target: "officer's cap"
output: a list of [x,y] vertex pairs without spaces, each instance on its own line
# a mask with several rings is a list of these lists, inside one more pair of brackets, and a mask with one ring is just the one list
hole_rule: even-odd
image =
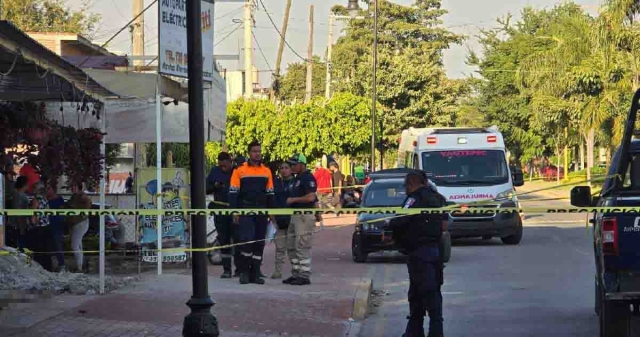
[[292,165],[294,165],[300,163],[307,165],[307,160],[305,156],[302,154],[298,154],[300,153],[294,155],[287,161]]

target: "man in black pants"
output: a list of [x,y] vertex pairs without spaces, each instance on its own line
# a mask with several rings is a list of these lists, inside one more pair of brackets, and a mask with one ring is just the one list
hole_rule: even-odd
[[[404,337],[424,337],[424,318],[427,312],[429,316],[429,330],[428,337],[443,337],[442,301],[441,286],[443,282],[443,265],[440,245],[442,234],[442,214],[416,214],[416,215],[396,217],[390,222],[393,233],[393,239],[408,254],[408,267],[410,283],[409,296],[410,314]],[[404,203],[404,208],[440,208],[446,205],[445,199],[439,194],[428,187],[426,176],[419,173],[409,173],[405,182],[407,197]]]
[[[262,158],[260,142],[254,141],[248,145],[249,160],[234,170],[231,177],[229,192],[229,203],[231,208],[249,208],[258,209],[271,208],[274,203],[274,184],[271,170],[261,162]],[[233,215],[233,221],[238,227],[240,243],[240,279],[241,285],[250,283],[261,284],[265,283],[260,271],[264,250],[268,219],[266,215],[256,214],[258,215]]]
[[[229,189],[230,181],[233,169],[232,157],[227,152],[221,152],[218,156],[218,165],[211,170],[207,178],[207,194],[214,194],[214,201],[209,204],[209,209],[220,209],[228,207],[229,197]],[[230,216],[215,215],[215,224],[220,244],[227,245],[238,242],[237,232]],[[221,252],[223,271],[221,278],[232,278],[232,273],[231,267],[233,255],[233,248],[222,248]],[[236,268],[236,275],[238,272],[238,256],[239,249],[236,249],[236,256],[234,260]]]

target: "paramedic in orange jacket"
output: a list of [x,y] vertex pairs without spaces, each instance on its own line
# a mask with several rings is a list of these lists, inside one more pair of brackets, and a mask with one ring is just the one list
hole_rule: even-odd
[[[259,142],[255,141],[248,145],[249,160],[236,168],[233,172],[230,183],[229,200],[231,208],[270,208],[273,204],[274,193],[272,173],[269,168],[261,163],[261,146]],[[246,284],[251,283],[264,284],[265,280],[261,277],[260,269],[263,255],[268,219],[266,215],[244,216],[234,215],[233,220],[239,227],[238,232],[240,243],[259,240],[256,242],[240,245],[240,260],[238,266],[240,270],[240,284]]]

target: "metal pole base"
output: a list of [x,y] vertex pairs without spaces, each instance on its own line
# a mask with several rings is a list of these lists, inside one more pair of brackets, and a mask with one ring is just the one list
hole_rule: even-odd
[[184,320],[182,335],[184,337],[219,337],[218,323],[216,317],[212,314],[210,309],[216,303],[208,296],[205,298],[196,298],[192,297],[187,303],[191,310],[190,314],[187,315]]

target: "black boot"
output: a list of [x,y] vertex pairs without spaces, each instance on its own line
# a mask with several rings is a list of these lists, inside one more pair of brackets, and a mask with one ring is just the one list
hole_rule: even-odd
[[260,274],[260,270],[261,260],[251,259],[253,260],[251,264],[249,276],[249,281],[250,283],[259,284],[261,285],[265,283],[264,279],[262,278]]
[[232,277],[231,270],[231,259],[229,258],[223,258],[222,261],[223,269],[223,273],[221,276],[222,279],[228,279]]
[[415,312],[406,318],[410,321],[408,321],[405,332],[402,337],[425,337],[424,328],[424,314],[416,313]]
[[239,283],[242,284],[248,284],[250,280],[250,266],[251,258],[249,257],[250,258],[243,256],[238,260],[238,264],[240,273]]
[[267,276],[262,273],[261,268],[261,263],[260,263],[257,268],[257,273],[259,278],[267,278]]

